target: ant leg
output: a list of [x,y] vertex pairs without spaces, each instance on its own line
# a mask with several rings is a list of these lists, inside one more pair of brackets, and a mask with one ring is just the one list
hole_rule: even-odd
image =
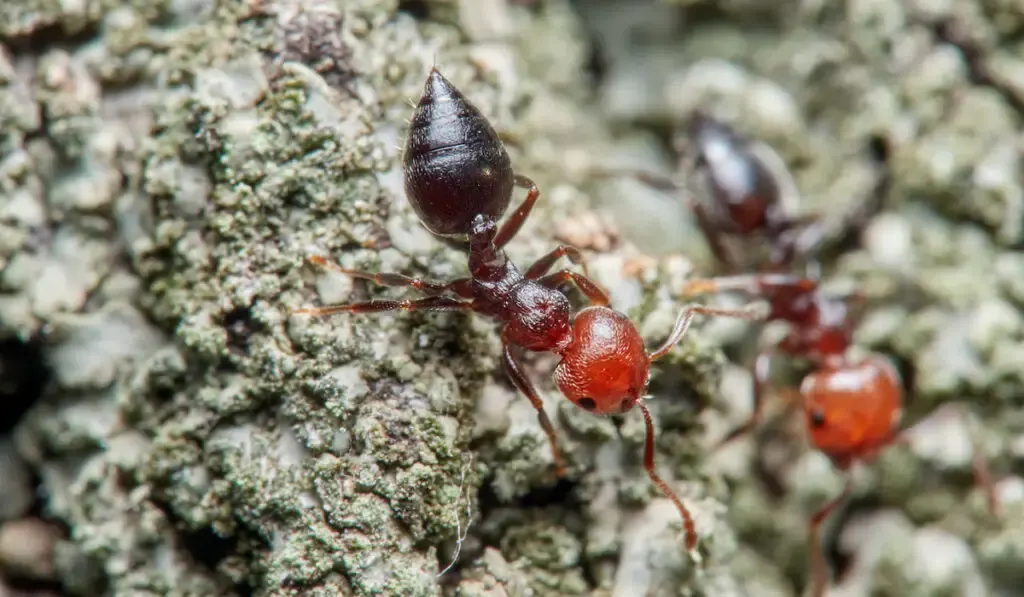
[[[1001,513],[1001,504],[997,494],[993,477],[987,461],[981,451],[980,445],[976,440],[972,440],[972,470],[974,478],[974,485],[980,488],[984,493],[989,511],[992,515],[998,517]],[[910,427],[905,429],[893,438],[890,443],[910,444],[915,429],[924,424],[933,417],[945,416],[954,416],[960,419],[965,425],[969,424],[970,412],[963,403],[953,403],[945,405],[925,419]]]
[[750,320],[763,320],[767,315],[764,305],[757,303],[745,307],[733,309],[709,307],[698,305],[689,305],[683,308],[676,321],[672,331],[666,341],[659,348],[648,353],[648,358],[652,362],[666,355],[683,336],[690,326],[694,317],[698,314],[719,317],[732,317]]
[[978,445],[975,443],[972,452],[972,466],[974,477],[974,484],[982,488],[985,493],[987,505],[990,513],[997,518],[1001,515],[1001,503],[997,494],[994,481],[986,459],[980,452]]
[[803,257],[818,252],[827,240],[831,244],[851,241],[854,235],[863,231],[872,217],[880,211],[891,186],[891,175],[884,169],[869,194],[858,201],[842,215],[835,219],[822,218],[806,223],[792,241],[794,256]]
[[611,302],[605,291],[588,278],[578,273],[567,270],[561,270],[561,271],[546,275],[536,280],[539,284],[546,287],[553,288],[563,283],[570,282],[574,283],[580,291],[584,293],[592,304],[599,306],[606,306]]
[[651,171],[636,169],[593,168],[588,171],[593,176],[599,178],[624,177],[632,178],[652,188],[665,192],[673,192],[682,190],[682,185],[669,176]]
[[346,269],[320,256],[312,256],[307,259],[312,263],[338,273],[361,279],[369,280],[384,286],[400,286],[411,287],[430,296],[442,294],[450,291],[464,298],[473,298],[472,280],[468,278],[462,278],[446,283],[439,283],[392,273],[372,273]]
[[555,472],[558,477],[565,476],[566,468],[560,452],[553,424],[544,410],[542,401],[532,383],[531,383],[512,353],[510,344],[505,344],[503,353],[506,370],[511,380],[520,392],[526,395],[537,412],[540,424],[550,443],[555,467]]
[[738,291],[754,295],[762,295],[767,292],[788,289],[807,293],[815,291],[818,285],[817,280],[784,273],[767,273],[763,274],[749,274],[690,280],[682,289],[681,294],[687,296],[698,294],[734,291]]
[[724,236],[720,228],[716,226],[704,205],[695,200],[690,200],[689,206],[695,217],[699,227],[715,259],[719,261],[729,272],[736,271],[736,261],[735,257],[728,248],[725,242]]
[[747,422],[732,430],[716,445],[714,449],[720,449],[734,440],[752,431],[760,422],[762,417],[764,389],[769,380],[772,356],[771,352],[766,351],[759,354],[755,360],[754,371],[753,396],[754,408],[751,416]]
[[810,523],[810,545],[812,597],[825,597],[829,581],[827,565],[821,544],[820,529],[821,524],[848,498],[852,490],[852,482],[848,475],[843,490],[838,496],[827,503],[811,516]]
[[[692,211],[714,257],[729,270],[734,270],[736,266],[736,260],[725,245],[723,234],[713,221],[706,208],[699,201],[691,200],[688,207]],[[680,192],[684,187],[669,176],[645,170],[625,170],[605,168],[591,169],[592,174],[598,177],[609,177],[618,176],[632,178],[652,188],[665,192]]]
[[657,473],[655,467],[654,425],[649,410],[645,404],[638,401],[637,405],[645,420],[646,433],[644,455],[644,467],[653,483],[674,503],[681,514],[686,537],[686,546],[688,551],[693,553],[697,546],[697,535],[694,521],[691,514],[677,495]]
[[501,248],[506,244],[516,235],[531,212],[540,194],[539,187],[530,179],[522,175],[516,174],[514,180],[515,186],[528,189],[527,196],[519,207],[506,221],[499,230],[493,241],[496,248]]
[[417,300],[378,300],[345,304],[303,308],[293,311],[294,314],[306,314],[316,316],[326,316],[343,312],[358,313],[376,313],[390,311],[432,311],[455,310],[472,310],[475,306],[472,301],[463,301],[452,297],[440,296],[432,296]]
[[808,268],[812,273],[806,277],[819,278],[821,265],[818,261],[817,244],[798,251],[797,245],[802,233],[814,227],[819,226],[822,220],[819,214],[806,214],[793,217],[785,217],[781,221],[774,223],[767,233],[771,241],[772,246],[766,271],[777,272],[784,272],[789,270],[798,256],[808,262]]
[[559,245],[557,248],[539,259],[529,268],[525,274],[525,279],[535,280],[546,274],[557,260],[563,256],[568,257],[569,261],[575,265],[580,265],[583,270],[583,275],[589,277],[588,269],[585,257],[579,249],[571,245]]

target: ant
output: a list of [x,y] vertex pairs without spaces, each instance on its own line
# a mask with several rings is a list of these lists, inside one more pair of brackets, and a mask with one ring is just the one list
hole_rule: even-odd
[[[518,357],[518,351],[553,352],[561,358],[553,373],[560,392],[578,407],[597,415],[619,415],[638,407],[644,417],[646,430],[644,467],[651,480],[675,504],[682,516],[688,550],[693,554],[697,541],[693,519],[681,500],[654,469],[654,422],[644,401],[652,363],[669,352],[684,335],[696,314],[755,318],[753,311],[721,309],[693,305],[682,309],[667,340],[658,348],[648,351],[636,326],[623,314],[610,308],[608,295],[585,275],[567,269],[548,274],[560,256],[585,266],[582,253],[571,245],[560,245],[521,274],[502,248],[516,235],[540,196],[538,186],[526,177],[513,172],[508,155],[496,132],[479,110],[434,67],[430,73],[412,119],[403,158],[405,190],[409,200],[425,227],[437,236],[468,236],[468,276],[442,284],[392,273],[372,273],[343,269],[321,257],[310,257],[311,263],[382,285],[412,287],[427,296],[417,300],[380,300],[300,309],[295,312],[319,316],[342,312],[359,313],[458,310],[475,312],[497,321],[501,327],[504,365],[512,383],[532,402],[551,447],[558,477],[566,471],[551,422],[536,389],[526,375]],[[573,314],[567,296],[557,288],[572,282],[593,304]],[[528,189],[526,199],[500,228],[498,222],[508,207],[514,186]]]
[[[852,307],[866,298],[859,291],[848,295],[827,295],[820,288],[817,280],[789,274],[765,273],[692,280],[682,294],[736,291],[764,298],[770,304],[767,320],[788,322],[790,330],[775,347],[759,354],[754,365],[754,410],[749,420],[727,434],[717,447],[721,447],[754,428],[760,422],[765,387],[769,381],[771,359],[777,353],[807,359],[814,369],[802,379],[799,394],[811,445],[829,458],[835,468],[847,476],[842,492],[817,510],[810,519],[812,596],[824,597],[828,581],[827,567],[821,547],[820,526],[852,493],[852,483],[848,473],[855,463],[872,461],[884,448],[907,441],[906,430],[901,430],[904,399],[903,381],[898,371],[887,358],[874,353],[856,362],[847,356],[852,340],[853,326]],[[985,489],[990,511],[997,512],[998,505],[986,463],[976,453],[973,463],[976,483]]]
[[[761,237],[771,250],[764,271],[786,271],[798,260],[805,260],[816,278],[819,267],[815,256],[825,241],[842,230],[847,233],[861,228],[887,189],[888,177],[884,172],[872,193],[876,200],[862,202],[840,218],[838,224],[817,214],[794,214],[799,195],[795,181],[778,154],[769,146],[741,135],[728,125],[700,111],[694,114],[686,128],[683,142],[678,143],[684,171],[694,172],[710,201],[690,198],[689,205],[715,259],[731,274],[738,270],[738,260],[726,237],[750,238]],[[597,169],[594,174],[603,177],[619,175],[631,177],[653,188],[666,192],[684,192],[688,186],[672,177],[653,172],[640,170]]]

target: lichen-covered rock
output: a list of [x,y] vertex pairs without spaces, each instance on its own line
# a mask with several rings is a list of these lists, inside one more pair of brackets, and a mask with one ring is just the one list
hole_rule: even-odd
[[[304,268],[304,257],[316,251],[351,267],[445,277],[464,271],[464,255],[425,234],[402,195],[397,151],[411,99],[434,59],[510,139],[516,167],[541,183],[544,200],[509,252],[523,262],[548,251],[559,216],[587,217],[587,195],[559,180],[559,161],[566,143],[609,142],[599,123],[578,108],[588,98],[579,68],[587,58],[576,18],[564,3],[553,3],[541,17],[513,7],[484,19],[469,9],[430,5],[435,21],[418,23],[392,1],[309,2],[96,5],[88,10],[38,11],[26,4],[5,8],[5,34],[25,42],[50,26],[81,36],[74,42],[36,55],[15,44],[0,66],[4,129],[0,261],[3,332],[51,339],[42,355],[53,382],[18,427],[14,445],[42,479],[48,513],[73,529],[71,540],[54,548],[53,571],[71,594],[439,595],[445,590],[438,573],[451,561],[458,594],[502,589],[507,594],[586,595],[592,588],[585,571],[591,557],[613,564],[624,522],[607,527],[608,538],[590,537],[586,528],[612,511],[649,501],[654,491],[640,468],[643,426],[632,420],[616,470],[630,471],[623,488],[591,447],[620,445],[614,426],[551,399],[580,491],[603,486],[606,497],[561,527],[562,506],[544,516],[514,516],[495,537],[491,508],[517,512],[517,502],[553,484],[549,451],[530,405],[508,389],[497,368],[498,343],[492,324],[460,315],[389,315],[312,320],[289,312],[312,301],[343,301],[366,290],[337,276]],[[713,348],[686,344],[674,362],[705,403],[713,398],[719,360]],[[664,424],[665,477],[696,477],[686,420]],[[623,272],[625,262],[613,253],[595,269],[625,310],[642,303],[645,290]],[[669,523],[655,552],[679,552],[658,574],[667,587],[683,583],[678,523]],[[488,39],[488,32],[528,30],[533,42],[459,45],[454,16],[470,39]],[[550,358],[530,367],[542,386]],[[702,533],[710,537],[719,523],[702,517]],[[502,396],[487,416],[487,396]],[[668,398],[661,416],[676,416]],[[648,325],[652,342],[664,333]]]
[[[551,355],[532,356],[528,366],[556,423],[571,475],[557,483],[534,409],[504,380],[492,323],[462,314],[393,314],[312,319],[290,313],[299,306],[399,294],[303,266],[305,256],[321,253],[347,267],[446,279],[465,274],[465,256],[426,233],[403,198],[399,152],[410,107],[434,63],[485,112],[505,138],[516,169],[539,182],[542,200],[508,252],[522,264],[567,241],[588,248],[591,272],[653,344],[665,337],[679,306],[674,292],[706,253],[682,203],[632,185],[582,176],[591,166],[627,163],[668,172],[677,160],[662,143],[691,109],[710,106],[740,129],[772,145],[794,173],[804,209],[832,212],[866,199],[884,167],[893,177],[882,215],[869,222],[861,247],[826,265],[830,278],[858,283],[874,301],[857,335],[863,345],[893,354],[913,382],[912,423],[942,404],[969,399],[971,419],[923,425],[909,447],[893,449],[857,480],[854,503],[827,527],[830,544],[857,563],[833,590],[838,594],[935,595],[1019,586],[1020,532],[987,516],[981,493],[970,486],[970,457],[980,449],[999,473],[1019,465],[1021,372],[1022,238],[1020,13],[1007,3],[885,2],[763,4],[749,1],[503,0],[287,0],[80,2],[13,0],[0,9],[0,357],[29,373],[0,378],[1,409],[33,405],[11,432],[0,426],[0,477],[1,521],[16,531],[36,511],[67,526],[69,537],[47,536],[33,573],[75,595],[718,595],[795,595],[807,580],[806,517],[842,485],[823,457],[801,450],[799,425],[769,421],[758,438],[708,457],[701,425],[714,436],[749,410],[749,376],[726,364],[718,345],[741,358],[750,323],[720,320],[698,327],[652,372],[659,469],[696,515],[703,564],[698,567],[682,549],[678,512],[656,492],[642,468],[644,428],[638,416],[598,419],[562,400],[548,380]],[[1010,478],[999,484],[1010,522],[1023,503]],[[613,136],[638,124],[648,129],[627,139]],[[880,504],[895,514],[857,515]],[[594,94],[584,67],[601,82]]]

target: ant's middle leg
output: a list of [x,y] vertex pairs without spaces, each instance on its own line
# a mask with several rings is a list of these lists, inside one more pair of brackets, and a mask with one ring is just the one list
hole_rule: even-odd
[[770,377],[770,370],[773,354],[769,350],[759,354],[755,360],[754,371],[753,396],[753,411],[749,419],[743,424],[730,431],[714,448],[719,449],[751,431],[759,424],[763,414],[763,396]]
[[[1001,516],[1002,507],[991,470],[979,443],[976,439],[971,439],[972,457],[971,463],[975,486],[983,492],[990,514],[996,517]],[[959,420],[965,426],[969,425],[970,411],[963,403],[948,403],[939,408],[926,418],[909,427],[902,430],[879,449],[893,445],[910,445],[913,441],[913,436],[919,428],[938,417],[953,417]]]
[[512,348],[506,342],[503,352],[504,362],[507,374],[517,389],[527,397],[537,412],[540,424],[549,441],[555,466],[555,472],[558,477],[565,476],[566,468],[560,452],[553,424],[543,408],[543,402],[533,385],[512,353]]
[[606,178],[619,177],[632,178],[652,188],[665,192],[675,192],[679,191],[683,188],[681,184],[676,181],[670,176],[646,170],[636,169],[592,168],[588,173],[597,178]]
[[319,307],[312,307],[297,309],[292,313],[319,316],[325,316],[343,312],[358,313],[375,313],[391,311],[434,311],[457,310],[472,310],[476,307],[473,302],[445,296],[433,296],[417,300],[377,300],[338,305],[330,305]]
[[540,194],[539,187],[530,179],[523,175],[515,174],[514,185],[528,190],[527,196],[519,207],[506,221],[500,228],[493,241],[496,248],[501,248],[505,245],[516,235],[531,212]]
[[576,272],[569,270],[561,270],[561,271],[546,275],[536,280],[543,286],[550,288],[554,288],[561,284],[569,282],[573,282],[582,293],[589,299],[592,304],[599,306],[606,306],[611,302],[605,291],[588,278]]
[[711,217],[704,205],[697,200],[690,200],[689,207],[694,215],[698,225],[713,256],[724,268],[731,273],[737,270],[735,257],[726,245],[724,233]]
[[581,266],[583,270],[583,275],[589,277],[588,269],[585,257],[579,249],[571,245],[561,245],[532,264],[525,274],[527,279],[535,280],[546,274],[558,259],[564,256],[568,258],[571,263]]
[[369,280],[384,286],[411,287],[429,296],[439,295],[449,291],[463,298],[473,298],[472,279],[464,278],[445,283],[439,283],[392,273],[372,273],[346,269],[320,256],[312,256],[307,259],[312,263],[338,273],[344,274],[355,278]]

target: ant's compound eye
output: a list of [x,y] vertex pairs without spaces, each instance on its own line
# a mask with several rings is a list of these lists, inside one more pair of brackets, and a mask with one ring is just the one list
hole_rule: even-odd
[[826,420],[824,411],[819,408],[816,408],[810,411],[810,420],[811,424],[815,427],[821,427],[825,425]]
[[577,405],[584,409],[588,411],[593,411],[597,406],[596,402],[593,398],[587,397],[583,397],[577,400]]

